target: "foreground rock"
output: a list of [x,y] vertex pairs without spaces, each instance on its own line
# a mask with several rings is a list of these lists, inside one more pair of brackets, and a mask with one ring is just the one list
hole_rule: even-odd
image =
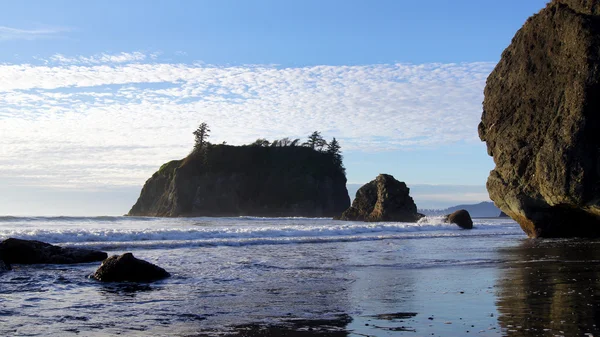
[[119,282],[123,281],[138,282],[149,282],[165,278],[170,276],[170,274],[162,268],[146,261],[135,258],[132,253],[126,253],[120,256],[115,255],[105,260],[92,276],[94,279],[105,282]]
[[107,258],[108,255],[104,252],[78,248],[61,247],[38,241],[10,238],[0,242],[0,254],[5,262],[9,264],[68,264],[83,263],[101,261]]
[[350,206],[344,168],[332,158],[330,154],[299,146],[276,147],[209,145],[200,157],[191,155],[182,160],[172,161],[162,166],[145,184],[137,201],[128,214],[132,216],[155,216],[166,217],[189,216],[259,216],[278,217],[283,216],[332,217],[339,214]]
[[458,210],[446,216],[446,217],[445,221],[449,223],[453,223],[464,229],[472,229],[473,227],[473,222],[471,217],[468,211],[467,211],[463,209],[462,210]]
[[390,175],[384,174],[380,174],[377,178],[361,187],[357,192],[351,207],[344,211],[341,216],[337,219],[341,220],[374,222],[381,221],[415,222],[424,215],[417,213],[417,208],[413,200],[409,194],[409,189],[404,182],[400,182]]
[[554,0],[544,9],[529,19],[516,34],[511,44],[503,53],[500,61],[487,80],[482,118],[479,128],[479,136],[487,145],[488,154],[493,157],[496,166],[488,178],[487,187],[490,197],[501,210],[516,221],[530,237],[600,237],[600,144],[600,45],[600,2],[584,0]]

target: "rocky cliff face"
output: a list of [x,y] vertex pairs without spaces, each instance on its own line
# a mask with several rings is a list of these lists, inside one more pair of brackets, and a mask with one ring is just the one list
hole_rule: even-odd
[[330,155],[304,147],[269,147],[213,145],[204,154],[166,163],[147,181],[136,204],[132,208],[128,215],[137,216],[273,216],[331,217],[338,214],[348,207],[350,202],[347,190],[344,170],[333,162]]
[[586,0],[555,0],[527,21],[514,37],[511,44],[503,53],[500,61],[487,80],[482,118],[479,128],[480,138],[487,143],[488,154],[493,157],[496,167],[490,174],[487,184],[490,197],[501,210],[517,221],[530,237],[569,237],[573,236],[594,237],[600,236],[600,19],[600,2]]
[[384,174],[380,174],[376,179],[362,186],[357,192],[351,207],[344,211],[338,220],[363,221],[372,221],[370,222],[383,221],[414,222],[421,218],[421,214],[417,213],[417,208],[413,200],[409,195],[409,189],[404,182],[400,182],[390,175]]

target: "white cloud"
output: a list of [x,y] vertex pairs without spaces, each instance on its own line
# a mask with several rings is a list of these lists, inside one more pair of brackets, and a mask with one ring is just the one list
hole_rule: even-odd
[[53,38],[57,37],[62,33],[70,31],[66,28],[55,27],[36,29],[23,29],[15,28],[4,26],[0,26],[0,40],[33,40],[43,38]]
[[[56,54],[50,57],[50,61],[63,64],[80,64],[89,65],[107,63],[126,63],[143,61],[148,57],[143,53],[139,52],[135,52],[129,53],[122,52],[117,54],[111,54],[103,53],[88,57],[82,56],[71,57],[67,57],[61,54]],[[149,56],[153,59],[155,59],[156,54],[153,53]]]
[[185,156],[191,148],[193,137],[191,133],[201,121],[206,121],[213,131],[212,141],[233,144],[249,143],[262,136],[270,139],[286,137],[303,138],[313,130],[321,130],[326,137],[340,140],[344,151],[379,151],[428,147],[455,142],[476,142],[485,79],[493,67],[491,63],[437,64],[392,64],[353,66],[322,66],[291,68],[268,66],[219,67],[194,64],[128,63],[145,61],[145,54],[123,53],[112,55],[55,59],[66,64],[54,66],[0,65],[0,177],[24,184],[70,187],[140,185],[165,161]]

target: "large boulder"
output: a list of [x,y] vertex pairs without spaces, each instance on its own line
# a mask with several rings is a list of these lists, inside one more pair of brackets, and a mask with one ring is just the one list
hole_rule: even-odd
[[80,248],[61,247],[38,241],[10,238],[0,242],[0,256],[2,256],[3,261],[9,264],[68,264],[83,263],[101,261],[107,258],[107,253],[98,251]]
[[335,219],[343,220],[376,222],[381,221],[415,222],[423,216],[417,212],[417,207],[409,194],[409,189],[404,182],[400,182],[390,175],[384,174],[380,174],[376,179],[362,186],[357,192],[351,207],[344,211],[340,217]]
[[165,278],[170,276],[170,274],[162,268],[146,261],[135,258],[132,253],[126,253],[122,255],[115,255],[105,260],[92,276],[94,279],[105,282],[120,282],[124,281],[137,282],[149,282]]
[[486,142],[488,154],[493,157],[496,167],[490,173],[487,184],[490,197],[501,210],[518,222],[529,237],[596,237],[600,236],[600,120],[600,2],[588,0],[554,0],[536,15],[532,16],[516,34],[511,44],[503,53],[500,61],[488,78],[484,93],[482,120],[478,128],[480,139]]
[[446,216],[445,221],[449,223],[453,223],[464,229],[472,229],[473,227],[473,222],[469,213],[467,210],[462,209],[454,212]]

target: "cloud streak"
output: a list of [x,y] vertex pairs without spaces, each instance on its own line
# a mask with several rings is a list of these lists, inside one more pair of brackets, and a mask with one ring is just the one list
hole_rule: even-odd
[[0,41],[5,40],[32,40],[46,38],[54,38],[59,37],[61,33],[68,32],[69,29],[56,27],[39,29],[22,29],[4,26],[0,26]]
[[304,137],[314,130],[321,130],[325,136],[340,139],[344,151],[379,151],[423,148],[458,142],[476,142],[485,79],[494,66],[490,63],[438,64],[385,64],[354,66],[323,66],[288,68],[265,66],[222,67],[187,64],[145,63],[150,58],[141,53],[123,53],[113,55],[103,54],[90,57],[62,57],[55,66],[15,65],[0,65],[0,154],[0,177],[26,184],[75,188],[94,186],[125,186],[140,185],[165,161],[185,156],[191,148],[193,138],[191,134],[200,121],[207,121],[213,130],[212,141],[233,144],[249,143],[258,138]]

